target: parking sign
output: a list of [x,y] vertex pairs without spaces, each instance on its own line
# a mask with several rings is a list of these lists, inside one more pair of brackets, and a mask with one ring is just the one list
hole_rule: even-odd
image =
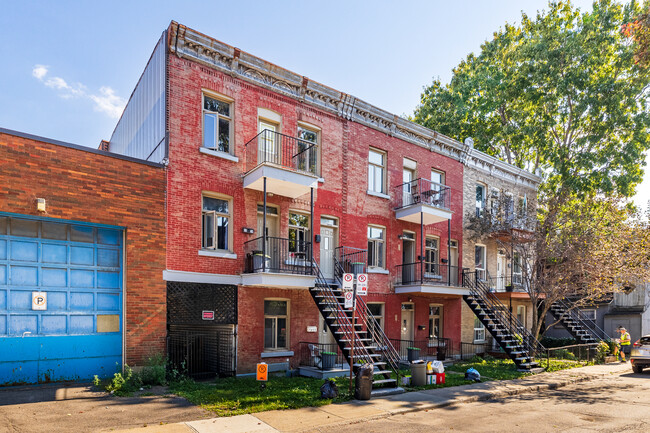
[[361,296],[365,296],[367,295],[368,287],[368,275],[366,274],[358,274],[357,279],[357,294]]

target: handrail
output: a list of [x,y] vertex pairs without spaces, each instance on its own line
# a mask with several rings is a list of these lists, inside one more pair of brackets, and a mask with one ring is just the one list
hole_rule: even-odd
[[472,295],[481,297],[486,302],[490,312],[496,316],[504,326],[505,326],[514,334],[518,334],[521,339],[520,344],[533,356],[545,350],[543,346],[503,303],[502,304],[495,294],[490,292],[489,287],[486,287],[484,282],[477,278],[477,274],[475,270],[474,272],[463,272],[463,285],[469,288]]
[[245,159],[246,165],[245,169],[247,172],[264,163],[270,163],[294,170],[314,175],[318,175],[318,144],[313,142],[294,137],[274,131],[265,128],[245,144]]
[[612,338],[608,334],[593,321],[587,318],[582,311],[578,308],[571,306],[565,299],[554,301],[561,306],[564,310],[564,314],[568,313],[572,319],[577,321],[580,325],[592,332],[594,336],[601,340],[607,340]]
[[449,186],[437,183],[425,178],[419,178],[408,182],[404,183],[395,187],[395,197],[394,208],[397,209],[416,204],[425,204],[443,209],[450,210],[450,195],[451,190]]

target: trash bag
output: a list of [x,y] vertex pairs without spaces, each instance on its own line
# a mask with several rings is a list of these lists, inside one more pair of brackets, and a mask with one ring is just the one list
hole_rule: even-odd
[[326,380],[324,384],[320,388],[321,394],[321,398],[326,399],[333,399],[338,397],[339,393],[338,388],[336,384],[333,380]]
[[477,370],[473,368],[469,368],[465,373],[465,379],[470,380],[477,382],[481,382],[480,375],[480,374]]

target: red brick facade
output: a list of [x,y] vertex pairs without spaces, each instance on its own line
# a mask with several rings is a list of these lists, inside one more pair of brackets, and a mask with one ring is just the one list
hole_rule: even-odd
[[[166,288],[162,276],[165,254],[165,235],[164,202],[165,173],[163,168],[111,156],[107,153],[77,148],[0,132],[0,211],[126,227],[125,312],[126,363],[136,365],[151,353],[164,353],[166,332]],[[36,198],[45,198],[47,206],[45,213],[36,211]]]

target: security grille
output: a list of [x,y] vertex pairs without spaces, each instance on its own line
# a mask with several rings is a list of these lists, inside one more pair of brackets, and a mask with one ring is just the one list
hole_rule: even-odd
[[[167,307],[168,323],[174,325],[204,325],[237,324],[237,286],[231,285],[222,285],[176,282],[167,282]],[[202,311],[214,311],[214,320],[203,320]]]

